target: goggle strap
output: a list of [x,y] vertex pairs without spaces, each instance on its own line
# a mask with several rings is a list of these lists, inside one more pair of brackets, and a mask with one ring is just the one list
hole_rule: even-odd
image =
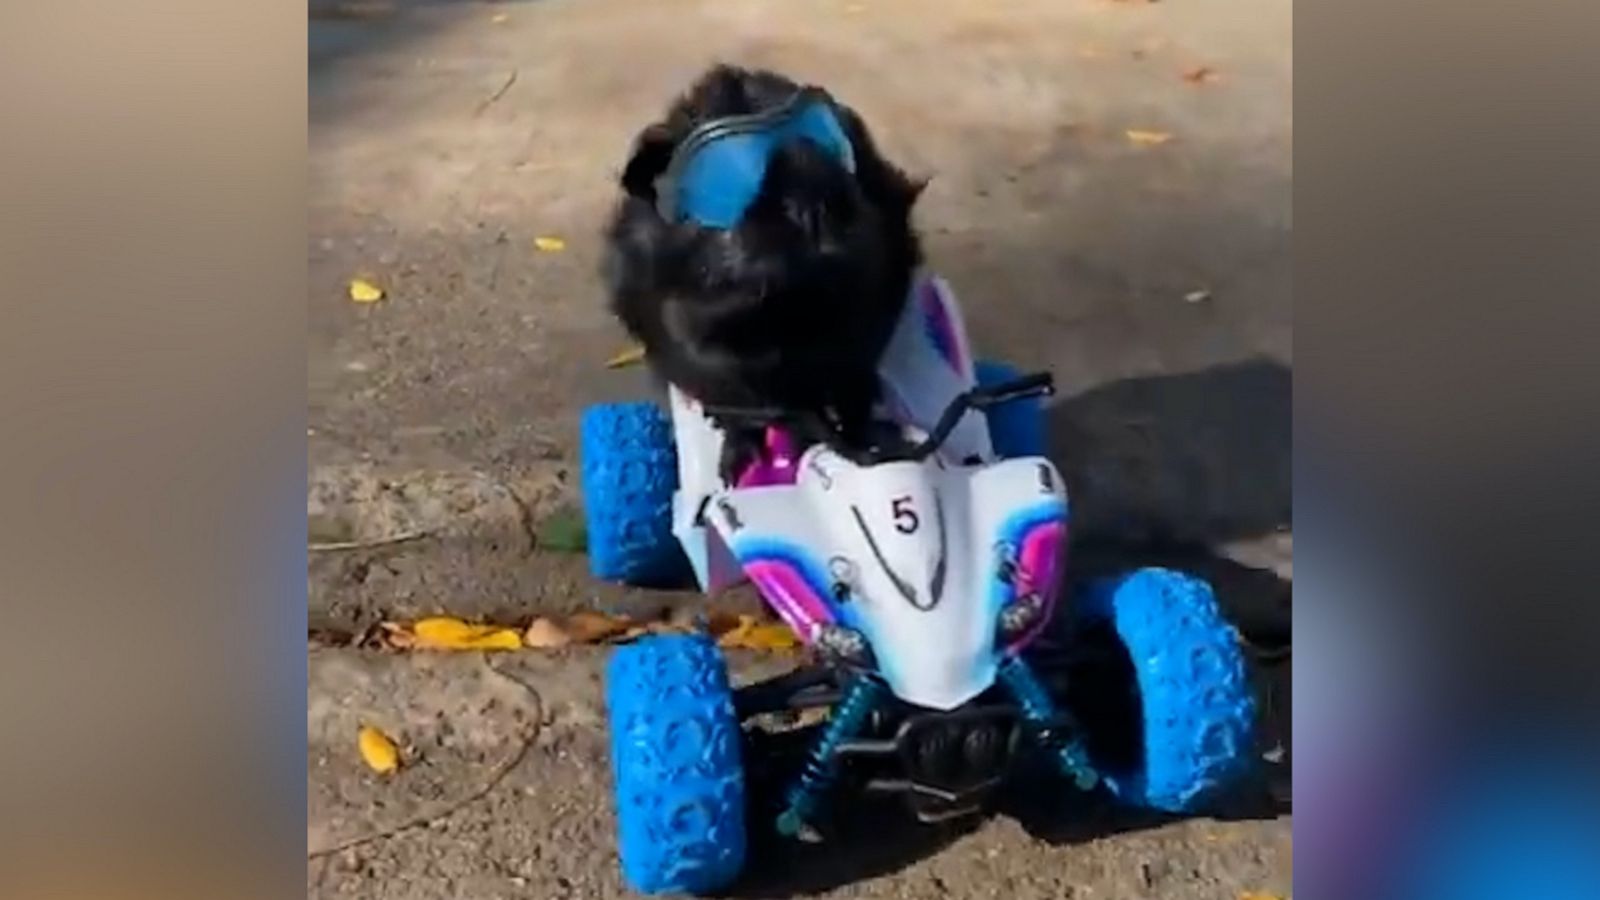
[[[819,88],[805,86],[781,106],[766,111],[728,116],[704,123],[692,131],[676,149],[665,171],[655,181],[658,213],[667,221],[676,221],[678,213],[676,184],[683,168],[701,147],[727,137],[764,131],[794,118],[804,111],[810,102],[823,103],[838,125],[837,116],[833,114],[831,98]],[[853,149],[839,124],[844,155],[841,161],[848,172],[855,173]]]

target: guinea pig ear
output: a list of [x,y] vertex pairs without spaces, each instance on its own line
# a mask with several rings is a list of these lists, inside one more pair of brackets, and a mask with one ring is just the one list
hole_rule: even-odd
[[646,128],[637,137],[630,157],[621,176],[621,186],[629,195],[654,202],[656,195],[655,181],[665,172],[670,162],[674,148],[674,143],[665,125],[657,124]]
[[843,128],[852,146],[857,165],[856,176],[865,194],[876,203],[909,211],[927,185],[926,179],[913,179],[881,155],[863,120],[853,109],[836,102],[834,107]]

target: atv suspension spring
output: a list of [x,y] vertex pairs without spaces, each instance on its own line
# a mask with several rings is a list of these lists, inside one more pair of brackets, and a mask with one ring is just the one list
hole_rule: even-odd
[[844,688],[842,697],[834,708],[823,732],[810,750],[797,782],[788,794],[786,807],[777,820],[776,827],[780,834],[789,837],[796,837],[809,828],[809,821],[818,810],[825,795],[838,776],[838,762],[835,752],[841,743],[858,735],[884,694],[884,686],[872,675],[859,673]]
[[1026,720],[1043,734],[1061,769],[1080,790],[1089,790],[1099,782],[1099,777],[1089,759],[1085,746],[1075,733],[1069,716],[1058,708],[1047,690],[1029,665],[1020,656],[1011,656],[1002,663],[998,675],[1014,695]]

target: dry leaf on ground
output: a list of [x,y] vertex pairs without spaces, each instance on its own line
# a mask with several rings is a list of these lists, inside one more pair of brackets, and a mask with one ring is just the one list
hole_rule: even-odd
[[379,623],[379,628],[383,645],[396,649],[410,649],[416,646],[417,640],[414,634],[406,627],[397,623],[389,622]]
[[719,637],[741,626],[748,619],[753,621],[754,617],[725,609],[714,609],[704,616],[697,616],[691,624],[698,624],[702,618],[706,628],[712,636]]
[[566,243],[564,239],[552,236],[539,236],[534,239],[534,244],[537,249],[543,252],[560,252],[566,248]]
[[522,648],[522,636],[512,629],[491,625],[471,624],[452,617],[431,617],[414,622],[410,629],[417,648],[455,650],[513,650]]
[[621,636],[637,625],[631,618],[623,616],[613,616],[591,611],[580,611],[567,618],[563,625],[566,632],[575,643],[596,643]]
[[1182,75],[1183,79],[1187,82],[1198,85],[1209,83],[1219,78],[1216,70],[1208,66],[1201,65],[1185,70]]
[[563,627],[543,616],[534,620],[523,634],[523,642],[526,647],[537,649],[553,649],[567,646],[572,643],[572,638]]
[[383,289],[372,282],[362,278],[355,278],[350,281],[348,287],[349,298],[353,301],[359,303],[372,303],[383,299],[385,295]]
[[634,345],[619,352],[605,362],[607,368],[620,368],[639,363],[644,359],[645,351],[642,346]]
[[363,725],[358,732],[358,748],[364,762],[372,769],[381,774],[389,774],[399,767],[399,751],[396,743],[381,731],[371,725]]
[[1173,139],[1173,135],[1169,132],[1152,130],[1130,129],[1125,132],[1128,139],[1134,144],[1144,146],[1153,146],[1163,144]]
[[761,622],[755,616],[740,616],[737,626],[719,636],[717,643],[724,648],[735,648],[757,650],[776,650],[791,649],[799,645],[798,637],[783,623]]
[[1275,894],[1262,892],[1247,891],[1239,894],[1239,900],[1285,900],[1280,896]]
[[508,14],[502,13],[492,15],[491,22],[495,24],[500,24],[506,22],[509,18]]

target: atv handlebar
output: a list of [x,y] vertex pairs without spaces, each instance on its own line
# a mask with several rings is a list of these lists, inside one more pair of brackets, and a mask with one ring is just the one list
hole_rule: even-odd
[[1009,402],[1031,396],[1047,396],[1054,392],[1053,376],[1047,372],[1040,372],[992,385],[975,387],[957,396],[946,408],[927,438],[910,450],[909,459],[921,460],[935,452],[949,437],[967,412],[974,410],[980,411]]
[[1039,372],[1021,376],[998,384],[977,387],[967,393],[972,397],[971,404],[973,408],[982,409],[1031,396],[1048,396],[1054,393],[1053,375],[1048,372]]
[[[866,454],[869,462],[876,463],[898,460],[921,461],[937,451],[949,438],[967,412],[984,410],[1030,396],[1047,396],[1054,393],[1053,375],[1048,372],[1037,372],[996,384],[976,386],[954,397],[923,441],[909,447],[877,448]],[[796,411],[767,407],[708,406],[703,410],[712,420],[735,421],[757,426],[784,425],[799,426],[806,434],[837,435],[837,424],[826,414],[814,411]]]

